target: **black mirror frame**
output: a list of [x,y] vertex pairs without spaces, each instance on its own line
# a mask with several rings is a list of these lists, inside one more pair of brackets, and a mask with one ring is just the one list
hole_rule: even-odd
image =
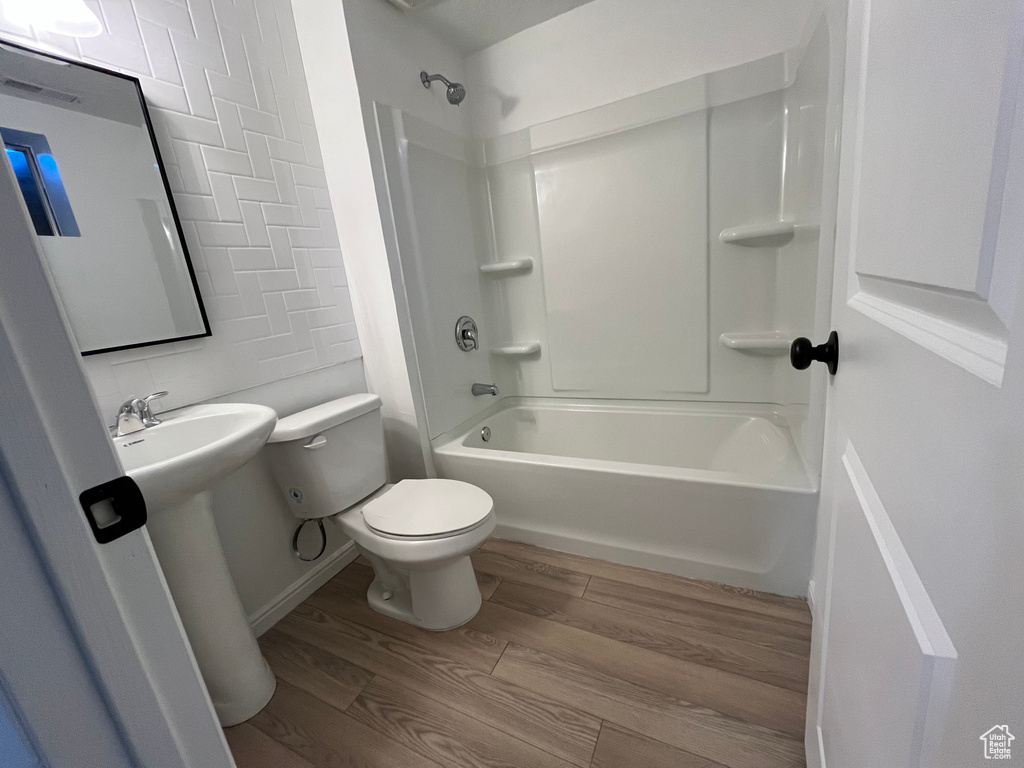
[[140,105],[172,216],[205,331],[201,333],[86,351],[80,351],[83,357],[124,350],[139,348],[212,336],[212,331],[180,220],[161,154],[140,80],[136,77],[102,67],[41,51],[0,37],[0,46],[24,52],[33,56],[47,58],[70,65],[78,66],[128,81],[133,84],[138,96]]

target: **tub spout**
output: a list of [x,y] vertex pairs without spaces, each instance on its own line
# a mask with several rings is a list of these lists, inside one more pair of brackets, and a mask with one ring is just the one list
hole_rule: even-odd
[[499,393],[497,386],[494,384],[473,383],[471,389],[473,396],[477,396],[488,395],[497,396]]

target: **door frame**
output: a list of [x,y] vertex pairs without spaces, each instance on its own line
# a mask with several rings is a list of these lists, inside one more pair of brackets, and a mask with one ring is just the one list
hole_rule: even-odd
[[[8,163],[0,171],[0,234],[4,243],[4,276],[0,286],[0,519],[13,527],[0,538],[0,557],[24,563],[16,584],[0,590],[0,635],[10,641],[0,644],[0,680],[30,741],[44,764],[218,768],[235,766],[145,529],[141,528],[103,546],[96,542],[77,498],[83,490],[124,475],[84,372],[80,356],[50,281],[42,252]],[[60,647],[76,653],[49,659],[42,649]]]

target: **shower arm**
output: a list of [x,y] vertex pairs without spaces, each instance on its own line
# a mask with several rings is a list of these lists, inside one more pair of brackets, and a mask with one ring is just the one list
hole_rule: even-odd
[[427,88],[429,88],[431,83],[435,81],[441,81],[448,89],[454,84],[441,74],[429,75],[426,71],[422,71],[420,74],[421,83]]

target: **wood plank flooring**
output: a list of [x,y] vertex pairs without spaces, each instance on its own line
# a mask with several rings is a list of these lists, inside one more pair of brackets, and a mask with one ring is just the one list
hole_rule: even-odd
[[362,561],[352,563],[262,637],[259,644],[278,679],[278,689],[268,706],[249,722],[225,730],[239,768],[315,768],[341,766],[368,768],[788,768],[804,766],[803,733],[811,618],[805,602],[668,575],[499,540],[489,540],[473,558],[484,603],[479,614],[466,626],[442,633],[424,631],[372,611],[364,598],[374,572]]

